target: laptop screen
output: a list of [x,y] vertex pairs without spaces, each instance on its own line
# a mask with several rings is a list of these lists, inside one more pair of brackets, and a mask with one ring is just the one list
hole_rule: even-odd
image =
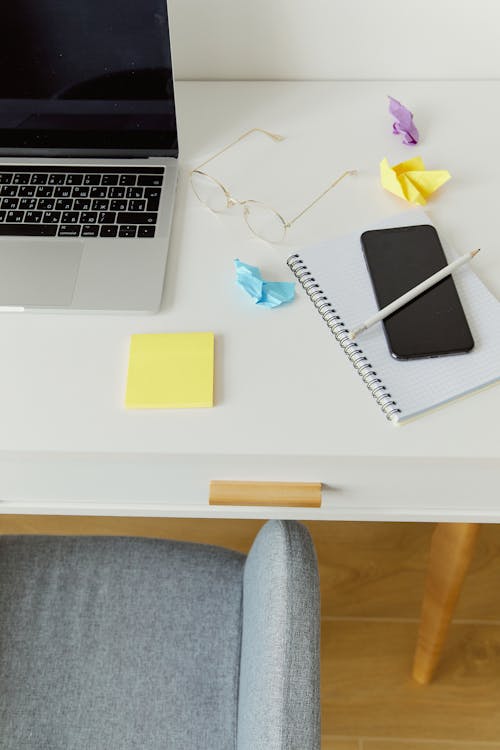
[[54,150],[63,153],[87,151],[138,152],[177,155],[177,138],[166,0],[3,0],[0,29],[0,151],[4,154],[22,151]]

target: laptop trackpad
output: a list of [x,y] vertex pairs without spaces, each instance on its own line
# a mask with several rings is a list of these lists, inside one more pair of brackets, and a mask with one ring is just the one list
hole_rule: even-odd
[[72,301],[84,243],[79,242],[49,239],[25,240],[10,238],[0,240],[0,306],[43,307],[69,307]]

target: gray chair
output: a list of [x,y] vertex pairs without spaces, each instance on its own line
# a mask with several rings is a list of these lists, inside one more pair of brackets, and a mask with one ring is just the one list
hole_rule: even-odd
[[319,596],[316,557],[307,529],[295,522],[270,521],[260,530],[248,556],[214,546],[141,538],[26,536],[0,537],[0,750],[277,750],[319,750]]

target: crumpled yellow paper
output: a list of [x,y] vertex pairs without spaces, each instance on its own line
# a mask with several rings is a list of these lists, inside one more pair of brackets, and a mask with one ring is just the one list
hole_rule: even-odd
[[420,157],[415,157],[391,167],[385,157],[380,164],[380,177],[382,185],[385,189],[411,203],[419,205],[425,205],[429,196],[452,177],[447,170],[426,170],[423,161]]

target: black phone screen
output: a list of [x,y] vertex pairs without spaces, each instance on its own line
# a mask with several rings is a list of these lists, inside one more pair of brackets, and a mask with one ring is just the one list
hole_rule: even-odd
[[[398,359],[411,359],[463,353],[472,350],[474,342],[452,276],[451,274],[383,320],[386,336],[392,355]],[[386,306],[446,265],[447,261],[435,228],[429,225],[414,226],[368,231],[362,234],[361,239],[364,254],[379,308]]]

